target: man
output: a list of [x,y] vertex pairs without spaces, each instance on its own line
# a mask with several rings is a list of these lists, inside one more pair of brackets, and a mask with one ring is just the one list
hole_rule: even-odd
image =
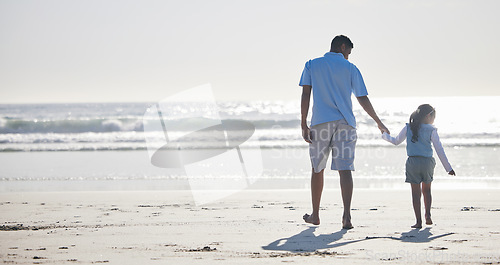
[[[316,225],[320,225],[319,210],[324,180],[324,171],[330,150],[332,154],[331,170],[339,170],[341,191],[344,209],[342,220],[342,229],[353,229],[350,212],[353,184],[351,171],[354,171],[354,151],[357,138],[356,131],[356,121],[352,110],[351,93],[353,93],[362,107],[375,121],[382,132],[390,132],[378,117],[372,106],[361,74],[355,65],[347,61],[354,45],[348,37],[339,35],[332,40],[330,52],[321,57],[307,62],[303,71],[299,85],[303,87],[301,102],[301,119],[302,135],[305,141],[309,143],[309,149],[312,167],[311,189],[313,212],[303,216],[305,222]],[[313,95],[313,102],[311,128],[307,127],[307,120],[311,91]]]

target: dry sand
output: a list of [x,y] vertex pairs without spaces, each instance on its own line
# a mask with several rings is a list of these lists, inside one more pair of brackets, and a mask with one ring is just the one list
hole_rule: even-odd
[[20,264],[88,264],[96,263],[115,264],[258,264],[308,263],[313,264],[330,263],[361,264],[373,263],[396,264],[402,263],[465,264],[495,264],[500,262],[500,190],[433,190],[433,219],[435,224],[418,229],[409,228],[414,222],[409,190],[355,190],[352,210],[354,230],[341,230],[341,209],[340,190],[324,190],[320,226],[307,225],[302,220],[302,215],[310,210],[310,199],[308,190],[253,190],[240,192],[219,202],[195,207],[189,191],[82,192],[0,193],[0,260],[5,263]]

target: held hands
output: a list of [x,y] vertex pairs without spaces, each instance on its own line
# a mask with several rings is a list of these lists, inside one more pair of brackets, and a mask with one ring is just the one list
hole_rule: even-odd
[[381,122],[378,125],[378,127],[381,132],[382,135],[385,132],[390,135],[390,132],[388,128]]
[[312,143],[310,136],[310,130],[308,126],[306,125],[302,125],[302,136],[304,140],[308,143]]
[[449,175],[456,176],[455,172],[453,171],[455,170],[450,170],[452,171],[448,172]]

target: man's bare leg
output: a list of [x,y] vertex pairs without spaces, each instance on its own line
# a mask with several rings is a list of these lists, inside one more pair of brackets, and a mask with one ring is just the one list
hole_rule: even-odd
[[344,209],[342,220],[342,228],[346,229],[350,229],[353,228],[351,221],[351,217],[350,213],[352,196],[353,190],[353,185],[352,174],[350,170],[341,170],[340,172],[339,170],[340,180],[341,192],[343,201]]
[[417,184],[411,183],[412,195],[412,199],[414,211],[416,219],[416,224],[410,227],[415,228],[420,228],[422,227],[421,210],[421,188],[420,184]]
[[424,200],[425,210],[425,214],[426,224],[428,225],[432,225],[433,223],[431,217],[431,212],[430,214],[432,201],[431,188],[431,183],[429,183],[427,184],[422,182],[422,192]]
[[324,169],[317,173],[312,168],[311,185],[311,190],[312,202],[313,210],[311,215],[310,215],[306,213],[303,217],[304,221],[315,225],[319,225],[320,224],[319,213],[320,204],[322,193],[324,182]]

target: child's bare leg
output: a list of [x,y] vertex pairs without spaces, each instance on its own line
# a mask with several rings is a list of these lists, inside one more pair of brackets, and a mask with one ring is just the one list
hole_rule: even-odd
[[350,214],[352,195],[353,191],[353,187],[352,172],[349,170],[341,170],[340,172],[339,170],[340,179],[340,183],[343,202],[344,210],[342,220],[342,228],[346,229],[350,229],[353,228],[351,221],[351,214]]
[[431,217],[431,212],[430,214],[432,201],[431,188],[431,183],[425,184],[427,183],[422,182],[422,192],[424,200],[425,210],[425,214],[426,224],[429,225],[433,224]]
[[324,169],[322,170],[318,173],[314,172],[314,168],[312,171],[311,182],[311,190],[312,202],[313,210],[311,215],[310,215],[306,213],[303,217],[304,221],[311,224],[318,225],[320,224],[319,213],[320,204],[322,193],[324,181]]
[[412,195],[412,199],[414,211],[416,219],[416,224],[410,227],[415,228],[420,228],[422,227],[421,210],[421,189],[420,184],[417,184],[411,183]]

